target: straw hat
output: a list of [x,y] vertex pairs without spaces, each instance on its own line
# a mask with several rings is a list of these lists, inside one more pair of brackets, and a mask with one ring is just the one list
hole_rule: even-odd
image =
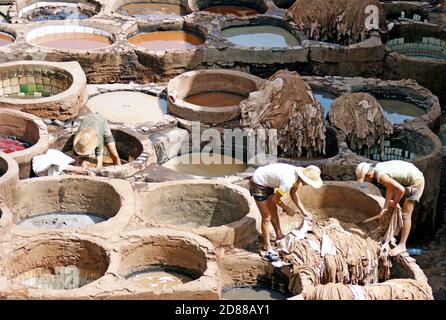
[[357,165],[359,166],[356,167],[355,174],[358,181],[362,183],[363,182],[364,182],[366,174],[368,173],[372,165],[369,163],[363,162]]
[[79,155],[84,156],[92,154],[97,146],[98,146],[99,140],[97,136],[97,134],[95,130],[91,128],[85,128],[78,133],[74,140],[73,147],[74,151]]
[[321,173],[320,169],[317,166],[311,165],[305,168],[301,167],[297,167],[296,170],[297,175],[307,184],[313,187],[314,188],[319,188],[323,185],[323,181],[320,177]]

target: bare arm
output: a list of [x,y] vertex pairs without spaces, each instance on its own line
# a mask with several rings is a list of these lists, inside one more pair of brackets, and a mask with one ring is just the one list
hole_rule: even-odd
[[305,208],[299,197],[297,192],[298,190],[298,185],[297,187],[296,185],[291,188],[290,193],[291,197],[293,201],[299,209],[303,215],[307,216],[311,218],[312,218],[312,216]]
[[275,204],[282,208],[283,210],[286,214],[291,216],[295,214],[294,213],[293,210],[286,205],[281,199],[282,195],[279,191],[275,191],[277,192],[273,195],[272,200]]
[[121,161],[119,155],[117,151],[115,142],[110,143],[106,144],[106,146],[113,160],[113,163],[116,165],[121,165]]
[[384,208],[387,209],[396,207],[402,198],[405,192],[405,188],[399,183],[387,175],[383,175],[380,179],[380,181],[386,188],[386,199]]
[[101,155],[96,157],[97,161],[96,167],[97,169],[101,169],[103,164],[103,156]]

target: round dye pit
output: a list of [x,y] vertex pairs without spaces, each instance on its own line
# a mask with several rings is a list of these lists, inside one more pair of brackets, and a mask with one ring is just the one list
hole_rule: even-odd
[[0,152],[9,153],[11,153],[24,150],[31,146],[31,144],[23,141],[18,140],[15,136],[0,136]]
[[384,111],[385,118],[391,122],[391,123],[398,124],[402,123],[407,120],[412,120],[418,117],[423,116],[426,112],[425,110],[412,103],[405,102],[405,101],[389,99],[378,99],[378,101],[382,107]]
[[446,60],[446,46],[445,41],[438,38],[428,37],[423,37],[418,39],[402,38],[393,39],[387,42],[387,46],[401,54],[419,59],[428,59],[439,60],[441,61]]
[[355,188],[347,183],[340,182],[340,183],[335,182],[327,184],[318,189],[311,189],[311,187],[303,187],[298,189],[299,196],[305,207],[314,217],[321,219],[327,219],[333,217],[341,221],[356,224],[379,213],[381,208],[378,202],[359,189]]
[[285,300],[291,296],[287,294],[280,291],[273,290],[266,287],[256,286],[248,286],[244,287],[225,288],[222,292],[222,299],[227,300]]
[[406,21],[410,20],[415,21],[423,21],[428,18],[428,13],[424,7],[422,2],[395,1],[391,2],[380,2],[385,10],[386,20],[391,21]]
[[365,148],[359,151],[352,150],[362,156],[377,161],[385,161],[396,160],[413,161],[428,155],[434,150],[434,142],[428,137],[414,130],[394,129],[394,133],[388,138],[384,139],[384,155],[381,155],[381,149],[377,146],[367,149]]
[[204,70],[187,72],[169,81],[168,88],[168,106],[170,112],[188,120],[199,121],[206,123],[220,123],[235,118],[239,113],[239,103],[243,100],[248,97],[251,92],[257,91],[262,81],[262,79],[243,72],[217,69]]
[[[144,147],[137,137],[120,130],[111,129],[115,141],[118,153],[121,159],[122,164],[126,165],[138,158],[142,153]],[[74,154],[73,147],[73,143],[75,135],[74,134],[68,137],[62,138],[53,147],[60,149],[66,154],[76,160],[73,165],[92,169],[96,168],[96,157],[92,156],[78,156]],[[103,167],[113,166],[113,161],[108,152],[107,148],[104,146],[103,163]],[[124,166],[117,166],[122,168]]]
[[[20,178],[28,178],[31,170],[31,161],[34,156],[44,153],[48,150],[48,134],[47,129],[42,120],[33,115],[15,110],[5,109],[0,109],[0,150],[9,154],[16,161],[20,168]],[[26,145],[22,143],[26,141]]]
[[2,47],[10,44],[14,42],[15,41],[14,37],[8,34],[9,33],[0,32],[0,47]]
[[88,99],[87,106],[91,112],[100,114],[106,119],[110,121],[124,123],[133,123],[156,122],[162,120],[167,111],[167,101],[161,98],[139,92],[125,91],[119,91],[101,94]]
[[[407,102],[403,100],[394,99],[386,98],[381,98],[377,95],[371,94],[375,96],[380,104],[384,111],[384,115],[387,120],[394,124],[398,124],[402,123],[407,120],[407,121],[412,120],[425,114],[426,114],[426,110],[420,107],[413,103]],[[317,100],[320,102],[324,109],[324,117],[326,117],[330,109],[333,102],[338,96],[334,94],[327,91],[321,90],[315,90],[313,93]]]
[[28,243],[26,247],[22,247],[10,253],[7,258],[5,264],[7,273],[10,278],[26,286],[41,289],[67,290],[80,288],[98,279],[104,275],[108,267],[109,261],[106,253],[103,248],[94,243],[84,240],[56,239],[41,241],[36,241]]
[[17,66],[11,67],[1,68],[1,75],[3,79],[0,92],[4,97],[18,99],[36,99],[49,97],[63,92],[69,89],[73,83],[72,75],[65,70],[42,65],[32,65],[21,67]]
[[206,227],[216,227],[232,223],[240,220],[247,215],[250,209],[249,204],[246,198],[236,190],[224,185],[216,184],[201,184],[181,184],[167,185],[150,192],[145,198],[144,203],[144,215],[151,221],[164,224],[173,225],[191,228]]
[[[340,182],[324,181],[324,185],[320,188],[316,189],[306,186],[299,188],[298,194],[304,206],[313,216],[317,220],[325,220],[331,218],[335,218],[342,222],[356,224],[366,232],[370,232],[376,229],[378,226],[377,220],[366,223],[361,223],[366,219],[377,215],[382,209],[380,201],[383,202],[379,189],[373,185],[368,183],[364,183],[360,185],[355,182]],[[286,233],[296,228],[301,222],[301,215],[296,215],[292,217],[281,215],[280,219],[283,230]],[[299,211],[287,193],[282,200],[293,209]]]
[[88,19],[96,14],[100,11],[100,3],[88,2],[71,3],[69,2],[56,2],[36,2],[21,9],[18,14],[19,17],[31,21],[37,21],[35,22],[54,20],[83,20]]
[[121,208],[122,202],[120,194],[113,185],[104,181],[78,178],[69,178],[58,180],[43,179],[34,179],[21,184],[17,188],[17,194],[10,211],[14,214],[14,222],[21,227],[41,230],[50,229],[81,228],[90,225],[103,222],[117,215]]
[[119,156],[120,156],[122,165],[118,166],[113,164],[113,160],[109,155],[106,147],[104,147],[103,162],[103,167],[100,169],[96,169],[97,161],[95,155],[87,156],[80,156],[74,155],[73,148],[73,144],[75,133],[63,131],[55,133],[54,140],[50,147],[63,152],[76,160],[72,165],[67,166],[64,171],[69,174],[89,175],[93,173],[98,176],[104,176],[112,178],[125,178],[130,177],[145,169],[151,164],[156,162],[155,153],[149,140],[146,136],[140,135],[132,130],[128,130],[111,126],[111,130],[114,138]]
[[[6,154],[0,154],[0,193],[4,199],[8,199],[11,196],[15,189],[19,179],[19,170],[18,165],[16,161],[14,161],[12,157]],[[0,208],[0,230],[4,226],[4,222],[2,220],[2,211]]]
[[98,29],[80,26],[65,26],[47,26],[38,28],[33,30],[27,34],[26,39],[30,44],[53,49],[59,49],[63,50],[67,49],[72,50],[93,50],[107,47],[113,44],[113,37],[110,33]]
[[204,43],[206,41],[204,39],[190,32],[184,31],[153,31],[155,32],[141,33],[137,34],[128,38],[128,41],[136,46],[144,48],[148,50],[157,52],[161,51],[174,50],[182,50],[193,49]]
[[250,26],[230,27],[222,30],[221,35],[223,38],[236,45],[246,47],[271,48],[279,47],[283,48],[299,46],[299,41],[292,33],[285,29],[277,26],[257,25]]
[[116,11],[119,14],[136,18],[143,20],[177,18],[175,17],[183,16],[187,14],[187,9],[180,4],[173,3],[157,2],[142,2],[135,1],[135,2],[126,4],[118,8]]
[[197,176],[208,177],[218,177],[227,176],[243,172],[249,167],[242,161],[222,154],[214,155],[206,153],[191,153],[178,156],[171,159],[162,165],[163,167],[171,169],[178,172]]
[[244,17],[256,15],[265,13],[268,9],[268,6],[264,0],[240,0],[236,1],[232,0],[220,0],[216,1],[204,0],[196,0],[194,4],[196,5],[197,9],[203,12],[208,12],[216,14],[229,15],[233,15],[239,17]]
[[280,8],[287,9],[289,8],[294,4],[295,0],[272,0],[275,5]]
[[135,246],[123,249],[123,257],[120,266],[119,271],[122,276],[137,286],[143,289],[159,292],[170,290],[187,283],[195,280],[201,277],[207,268],[207,259],[205,254],[199,247],[187,242],[185,239],[175,237],[167,239],[162,237],[157,237],[156,241],[141,243]]
[[388,47],[403,55],[418,59],[428,59],[444,61],[446,60],[446,36],[433,27],[415,24],[399,25],[397,24],[389,33],[388,41],[385,43]]
[[26,60],[0,64],[0,77],[2,80],[0,83],[0,104],[2,108],[20,109],[27,112],[44,119],[56,119],[62,121],[72,119],[78,115],[80,107],[84,105],[88,97],[86,87],[86,77],[81,67],[78,62],[62,62],[30,61]]
[[217,6],[211,6],[204,9],[201,11],[206,11],[208,12],[221,14],[225,15],[230,14],[240,17],[250,16],[262,13],[257,10],[257,9],[245,6],[225,5],[221,5]]

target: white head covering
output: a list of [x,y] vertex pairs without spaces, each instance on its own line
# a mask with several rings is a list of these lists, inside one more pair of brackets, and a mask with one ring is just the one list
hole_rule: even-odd
[[323,185],[323,181],[320,177],[321,173],[321,171],[317,166],[311,165],[305,168],[301,167],[297,167],[296,170],[296,174],[307,184],[313,187],[314,188],[319,188]]
[[365,177],[366,175],[369,171],[372,165],[372,164],[364,162],[361,163],[357,165],[355,173],[357,178],[357,181],[362,182],[360,183],[364,182]]

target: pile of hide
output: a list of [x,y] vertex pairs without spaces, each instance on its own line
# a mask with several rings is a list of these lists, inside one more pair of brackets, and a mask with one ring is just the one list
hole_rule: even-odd
[[292,265],[289,286],[290,292],[297,294],[305,287],[333,282],[338,283],[358,284],[363,285],[377,282],[380,247],[379,243],[371,238],[363,231],[354,224],[341,224],[337,219],[331,218],[323,221],[313,221],[305,220],[300,228],[287,234],[279,243],[279,253],[282,261]]
[[252,134],[256,134],[256,129],[265,129],[267,138],[269,129],[276,129],[279,150],[282,156],[297,157],[304,156],[311,157],[325,154],[325,132],[324,111],[322,106],[314,96],[308,84],[302,80],[298,73],[281,70],[276,73],[260,87],[259,91],[251,93],[249,97],[240,104],[241,110],[241,127],[251,129]]
[[[380,32],[386,32],[386,22],[384,9],[378,0],[296,0],[287,12],[286,19],[295,23],[312,40],[327,42],[332,42],[343,45],[349,45],[363,41],[369,37],[369,32],[375,28],[368,27],[372,24],[377,25]],[[378,21],[369,23],[371,13],[366,8],[370,5],[377,9]]]
[[337,283],[326,284],[308,288],[302,294],[305,300],[433,300],[432,290],[428,283],[411,279],[393,279],[385,282],[362,286],[354,285],[348,285]]
[[328,118],[330,122],[349,143],[350,148],[356,152],[364,148],[370,148],[375,145],[379,145],[382,154],[384,150],[384,139],[393,133],[393,128],[391,123],[385,118],[383,109],[374,97],[366,93],[349,93],[339,97],[334,101],[328,114]]
[[[277,243],[280,261],[272,263],[277,266],[290,264],[291,268],[289,275],[289,291],[294,294],[301,294],[307,300],[373,300],[404,299],[408,300],[421,299],[433,299],[431,288],[426,281],[407,279],[395,279],[389,280],[390,276],[391,261],[388,255],[390,248],[389,244],[400,231],[402,226],[402,209],[398,207],[392,211],[388,211],[379,222],[379,228],[373,238],[355,224],[349,223],[343,223],[334,218],[318,221],[305,218],[300,226],[289,233]],[[367,220],[373,221],[379,216]],[[378,279],[386,282],[378,283]]]

